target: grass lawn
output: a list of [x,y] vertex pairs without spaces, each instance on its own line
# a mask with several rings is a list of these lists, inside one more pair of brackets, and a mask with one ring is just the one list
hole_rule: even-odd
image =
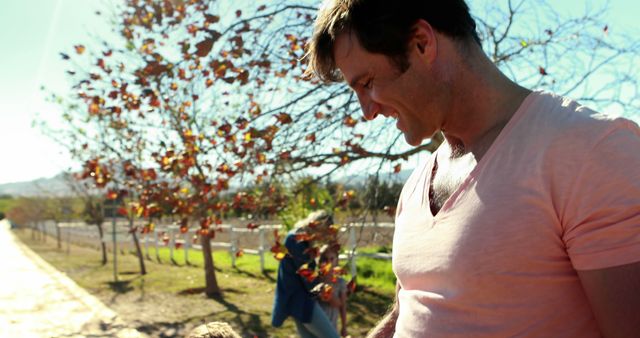
[[[204,286],[204,275],[202,267],[202,254],[198,251],[189,251],[189,265],[185,265],[183,250],[176,250],[174,257],[176,264],[170,262],[168,249],[164,248],[159,251],[160,261],[156,259],[154,250],[150,250],[151,259],[145,260],[148,275],[140,276],[138,261],[130,252],[118,253],[118,282],[114,282],[112,258],[114,253],[109,253],[109,264],[100,265],[100,252],[94,248],[71,245],[69,254],[64,244],[62,250],[58,250],[54,238],[48,238],[46,242],[31,239],[30,231],[20,230],[15,233],[24,243],[55,267],[66,274],[116,312],[133,327],[153,337],[181,337],[194,327],[205,321],[227,321],[244,337],[285,337],[296,336],[295,326],[289,318],[281,328],[272,328],[270,322],[277,267],[277,262],[271,257],[265,257],[266,273],[260,272],[259,257],[246,254],[236,260],[236,268],[232,268],[229,254],[225,251],[214,252],[217,279],[224,295],[216,299],[207,298],[201,291]],[[393,300],[395,280],[388,261],[358,258],[359,289],[348,301],[349,334],[354,337],[363,337],[384,313]]]

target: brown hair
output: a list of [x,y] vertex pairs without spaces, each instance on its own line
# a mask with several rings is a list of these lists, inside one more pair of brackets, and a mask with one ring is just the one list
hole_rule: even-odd
[[308,68],[305,75],[314,75],[324,82],[342,82],[342,76],[336,68],[333,50],[336,38],[342,33],[353,32],[366,51],[387,55],[402,73],[410,66],[407,59],[408,45],[414,23],[423,18],[437,31],[454,39],[466,41],[472,40],[480,45],[480,40],[476,31],[476,25],[464,0],[326,0],[319,11],[314,26],[314,33],[307,47]]

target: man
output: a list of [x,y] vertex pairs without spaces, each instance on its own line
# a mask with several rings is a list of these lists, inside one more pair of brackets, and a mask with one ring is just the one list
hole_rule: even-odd
[[531,337],[639,337],[640,328],[640,132],[636,124],[624,119],[611,119],[567,99],[548,93],[530,91],[507,79],[483,53],[468,6],[461,0],[388,1],[384,0],[330,0],[320,10],[308,51],[309,72],[326,81],[346,81],[357,95],[366,119],[373,119],[380,115],[393,118],[408,143],[415,146],[441,131],[444,141],[424,167],[416,169],[405,185],[398,204],[392,266],[398,279],[396,302],[387,316],[370,333],[370,337]]

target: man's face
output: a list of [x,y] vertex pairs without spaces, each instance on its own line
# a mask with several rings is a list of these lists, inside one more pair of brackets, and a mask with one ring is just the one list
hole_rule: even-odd
[[439,129],[442,124],[441,110],[434,108],[435,87],[432,75],[416,48],[409,51],[409,68],[403,73],[392,63],[388,57],[381,54],[370,53],[363,48],[354,34],[342,33],[336,40],[334,48],[334,55],[337,66],[341,71],[345,79],[356,93],[366,119],[371,120],[380,115],[396,119],[396,126],[404,135],[406,142],[414,146],[420,145],[424,139],[432,137]]

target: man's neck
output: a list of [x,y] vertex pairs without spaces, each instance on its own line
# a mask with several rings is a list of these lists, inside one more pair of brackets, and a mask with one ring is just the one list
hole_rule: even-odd
[[456,78],[456,98],[449,116],[442,129],[445,138],[452,150],[452,156],[460,155],[472,152],[479,159],[493,142],[502,129],[518,109],[530,91],[514,83],[505,76],[483,55],[482,57],[472,58],[478,60],[474,63],[462,68]]

